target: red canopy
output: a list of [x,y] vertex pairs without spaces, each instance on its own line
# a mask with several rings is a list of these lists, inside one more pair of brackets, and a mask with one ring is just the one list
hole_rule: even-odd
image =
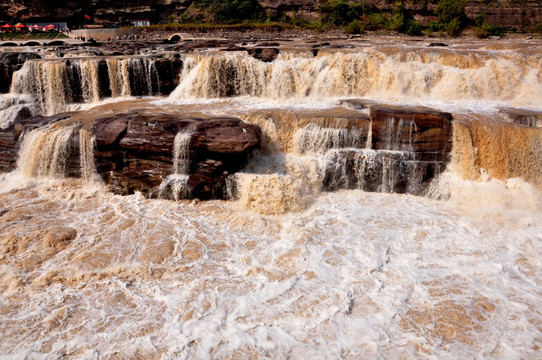
[[13,28],[13,26],[9,24],[5,24],[5,25],[0,26],[0,28]]
[[55,29],[56,27],[55,25],[51,24],[46,26],[45,25],[44,29],[49,29],[47,30],[51,29]]
[[24,24],[20,23],[14,26],[17,28],[26,28],[28,27]]
[[35,24],[35,25],[30,26],[35,29],[39,29],[41,27],[39,26]]

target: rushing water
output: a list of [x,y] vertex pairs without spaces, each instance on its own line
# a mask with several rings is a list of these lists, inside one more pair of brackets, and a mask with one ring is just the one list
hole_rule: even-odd
[[[541,110],[542,59],[537,51],[521,46],[490,49],[491,42],[485,47],[459,44],[453,49],[369,45],[343,52],[322,51],[315,57],[305,52],[286,52],[271,64],[238,54],[185,55],[181,84],[169,98],[137,104],[153,111],[235,115],[262,128],[262,145],[243,170],[231,177],[231,201],[205,201],[146,199],[139,193],[129,196],[113,196],[96,177],[92,139],[85,119],[135,107],[134,102],[104,105],[84,112],[67,124],[56,123],[23,135],[16,172],[0,175],[0,329],[0,358],[151,359],[259,358],[374,359],[538,358],[542,344],[542,194],[542,136],[537,117],[527,118],[528,126],[515,124],[498,110],[503,105]],[[395,170],[408,177],[406,187],[417,184],[412,142],[399,141],[398,132],[412,136],[416,130],[414,122],[389,120],[382,135],[386,150],[371,148],[373,123],[369,121],[345,122],[345,114],[365,112],[337,105],[336,98],[347,96],[425,104],[453,113],[451,162],[422,196],[394,194]],[[90,59],[73,62],[28,61],[15,77],[12,89],[35,96],[43,114],[64,111],[74,99],[63,82],[71,65],[77,63],[81,97],[86,104],[98,101],[93,72],[99,61]],[[112,58],[102,62],[107,68],[111,97],[130,96],[136,67],[141,90],[154,81],[151,63],[130,64],[131,60]],[[160,191],[173,191],[176,199],[185,197],[193,132],[189,129],[175,136],[171,174],[165,178]],[[66,158],[76,153],[79,179],[66,178]],[[1,111],[27,103],[10,101]],[[364,193],[369,179],[379,186]],[[244,96],[236,100],[207,98]],[[12,115],[0,124],[17,122]],[[154,94],[151,86],[143,94]]]

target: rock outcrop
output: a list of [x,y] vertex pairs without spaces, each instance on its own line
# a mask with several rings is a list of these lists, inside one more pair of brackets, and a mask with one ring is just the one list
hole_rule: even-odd
[[[168,114],[143,114],[133,111],[95,120],[89,132],[95,138],[94,163],[97,172],[113,193],[125,195],[138,191],[150,197],[179,198],[222,199],[226,197],[226,180],[229,174],[236,172],[243,166],[249,153],[259,146],[261,135],[260,129],[254,125],[247,124],[235,117],[194,118]],[[2,157],[0,164],[0,172],[14,171],[17,146],[21,134],[43,126],[63,120],[69,120],[74,116],[73,112],[47,117],[32,117],[0,132],[0,153]],[[80,131],[83,126],[81,123],[72,134],[68,143],[65,176],[79,177],[85,171],[81,169]],[[182,157],[187,163],[183,173],[176,174],[174,167],[175,141],[176,135],[181,132],[185,132],[190,136]]]
[[535,111],[527,109],[504,107],[499,109],[499,112],[505,115],[508,119],[516,124],[531,127],[537,128],[542,128],[542,111]]
[[[118,194],[128,194],[139,191],[151,197],[164,197],[168,198],[191,197],[206,199],[226,197],[226,179],[229,174],[237,171],[245,163],[247,155],[258,147],[261,135],[258,127],[244,123],[240,119],[231,117],[218,117],[207,119],[177,116],[168,114],[146,115],[131,112],[97,120],[91,131],[94,135],[96,140],[95,160],[97,172],[110,187],[112,191]],[[175,136],[180,132],[186,132],[190,136],[185,155],[188,161],[185,173],[185,183],[179,188],[175,188],[177,179],[172,178],[169,184],[167,177],[173,174]]]
[[9,92],[12,78],[14,72],[20,69],[23,65],[25,61],[32,59],[38,59],[42,57],[38,54],[29,52],[4,52],[0,54],[0,93],[5,93]]
[[343,100],[343,104],[359,109],[369,109],[370,116],[347,119],[353,128],[361,131],[360,141],[349,143],[347,147],[330,153],[327,164],[324,182],[324,188],[331,190],[342,188],[359,188],[369,191],[404,193],[419,195],[423,193],[434,178],[445,169],[449,161],[452,148],[452,114],[425,107],[399,106],[385,105],[363,100]]

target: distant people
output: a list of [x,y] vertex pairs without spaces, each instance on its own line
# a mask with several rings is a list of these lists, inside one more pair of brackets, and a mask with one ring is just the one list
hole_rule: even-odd
[[111,41],[111,37],[109,35],[107,39],[109,43]]
[[116,39],[117,43],[119,40],[119,36],[117,34]]

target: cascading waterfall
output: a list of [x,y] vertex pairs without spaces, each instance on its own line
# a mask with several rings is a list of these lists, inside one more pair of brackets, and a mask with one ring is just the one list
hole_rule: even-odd
[[85,184],[92,184],[100,181],[95,169],[94,156],[95,141],[88,129],[82,128],[80,124],[61,126],[54,124],[42,128],[36,129],[24,135],[20,148],[17,164],[18,172],[29,178],[40,177],[63,178],[69,176],[79,176]]
[[351,96],[375,98],[381,100],[445,100],[485,100],[538,105],[538,95],[542,90],[542,82],[538,76],[542,61],[536,54],[514,57],[485,51],[473,52],[464,52],[460,50],[400,51],[390,53],[373,49],[362,49],[355,52],[322,53],[315,57],[308,57],[292,53],[281,53],[273,63],[265,63],[245,54],[231,54],[187,55],[187,60],[194,63],[178,88],[169,96],[174,99],[248,96],[282,100],[308,98],[331,98]]
[[29,60],[23,65],[22,69],[14,73],[10,93],[21,94],[33,94],[36,98],[40,111],[44,115],[52,115],[64,111],[71,98],[71,84],[68,73],[68,68],[65,62],[59,61],[43,61]]
[[76,66],[79,68],[81,84],[81,90],[83,102],[88,103],[97,103],[100,99],[99,73],[98,66],[98,61],[94,60],[81,60],[83,61],[73,63],[75,67]]
[[177,133],[174,139],[173,156],[173,173],[164,178],[158,190],[160,197],[172,197],[176,200],[189,197],[189,193],[187,187],[187,183],[189,178],[190,164],[189,151],[190,143],[193,133],[193,128],[190,126]]
[[159,93],[159,78],[154,59],[147,58],[110,58],[105,61],[100,59],[81,59],[71,58],[63,60],[51,59],[26,61],[21,70],[14,73],[10,92],[14,94],[34,94],[42,115],[52,115],[67,110],[68,105],[74,103],[96,103],[106,96],[118,97],[152,95]]
[[189,149],[191,138],[193,133],[189,128],[188,130],[177,133],[174,140],[174,150],[173,155],[174,159],[173,164],[174,173],[176,174],[185,175],[189,173],[189,168],[190,164],[189,159]]
[[360,130],[339,129],[331,128],[324,128],[314,124],[308,124],[307,126],[297,131],[294,136],[294,151],[299,154],[310,153],[323,153],[330,149],[350,147],[359,148],[366,142],[367,134]]
[[529,182],[542,189],[542,151],[542,133],[541,129],[508,123],[498,122],[487,116],[470,114],[462,116],[458,116],[454,124],[451,170],[464,179],[478,181],[484,176],[502,180],[517,177]]
[[125,97],[131,95],[130,86],[130,76],[128,64],[130,64],[126,60],[115,58],[107,59],[108,69],[108,73],[110,81],[110,86],[112,97]]
[[[420,173],[414,163],[416,159],[412,144],[413,133],[417,127],[412,120],[404,120],[386,119],[385,131],[379,145],[384,150],[375,150],[373,142],[373,123],[371,119],[345,118],[315,118],[299,116],[292,112],[271,113],[245,117],[245,121],[259,125],[262,130],[262,153],[247,166],[244,173],[238,173],[232,177],[230,195],[248,207],[275,214],[301,209],[309,202],[311,198],[322,190],[357,189],[390,193],[395,192],[419,192],[417,186],[421,182]],[[265,203],[260,203],[260,199],[265,199]],[[402,142],[406,135],[407,142]]]
[[[542,194],[542,128],[540,40],[486,42],[471,50],[472,40],[451,40],[447,49],[435,49],[402,39],[389,46],[388,39],[351,39],[358,49],[341,53],[321,48],[318,56],[282,52],[274,63],[264,63],[242,54],[199,53],[186,55],[183,81],[175,95],[183,101],[145,100],[107,103],[86,111],[48,118],[15,118],[8,109],[29,105],[28,97],[43,98],[43,114],[73,102],[80,102],[116,96],[155,92],[151,64],[125,58],[44,60],[24,65],[13,85],[30,91],[0,97],[0,165],[12,169],[17,138],[20,146],[16,173],[0,175],[0,321],[4,335],[0,337],[0,353],[10,358],[155,358],[327,358],[370,359],[451,358],[539,359],[542,321]],[[148,194],[170,199],[185,199],[188,187],[198,193],[199,178],[213,173],[236,201],[164,201],[144,198]],[[241,155],[211,151],[211,144],[243,143],[258,136],[256,127],[233,128],[235,115],[261,128],[261,147],[252,151],[240,173]],[[105,191],[81,191],[81,183],[64,177],[81,177],[87,184],[97,177],[94,162],[112,192],[125,186],[122,197]],[[370,192],[433,194],[432,198]],[[241,96],[224,101],[187,98]],[[371,99],[330,99],[347,95],[375,97]],[[146,80],[133,82],[134,73]],[[519,54],[505,47],[513,43]],[[291,100],[285,103],[264,98]],[[33,179],[21,182],[22,174]]]
[[18,167],[18,171],[28,177],[64,177],[66,172],[66,162],[70,148],[70,141],[77,126],[56,127],[58,126],[49,126],[44,128],[36,129],[25,135],[19,151]]
[[101,180],[97,174],[94,159],[95,138],[91,134],[89,130],[85,128],[81,128],[79,131],[79,141],[80,163],[81,179],[87,184],[92,184],[101,182]]

